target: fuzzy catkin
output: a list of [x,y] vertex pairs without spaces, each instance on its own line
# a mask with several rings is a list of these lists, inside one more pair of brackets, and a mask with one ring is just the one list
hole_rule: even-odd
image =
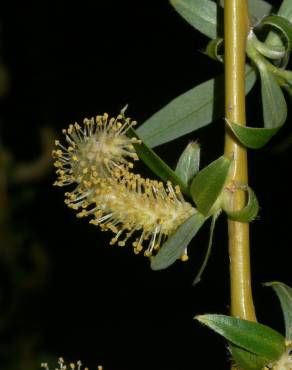
[[68,147],[63,146],[58,139],[55,143],[58,148],[52,152],[53,156],[56,160],[54,164],[57,169],[56,173],[58,177],[54,185],[59,186],[69,185],[74,183],[79,184],[90,181],[96,177],[110,177],[114,169],[122,165],[131,168],[133,167],[133,161],[138,160],[138,157],[134,150],[133,143],[140,142],[135,138],[127,138],[126,131],[137,123],[126,118],[125,120],[121,114],[116,118],[110,118],[106,113],[102,116],[98,116],[94,118],[83,120],[83,127],[76,123],[63,130]]
[[[85,119],[82,127],[76,123],[63,131],[68,147],[63,146],[58,140],[56,143],[57,149],[53,151],[57,177],[56,186],[75,185],[74,189],[65,193],[65,203],[71,208],[78,211],[77,216],[81,217],[90,216],[90,223],[100,227],[103,231],[110,230],[115,234],[110,243],[124,246],[130,238],[134,240],[132,243],[135,254],[145,250],[144,255],[149,256],[159,249],[165,240],[184,222],[197,211],[191,204],[185,201],[178,186],[174,186],[169,182],[165,185],[161,182],[143,178],[129,171],[133,166],[133,161],[138,159],[133,145],[141,142],[135,138],[128,138],[126,134],[127,130],[137,123],[120,115],[116,118],[111,118],[106,114],[92,119]],[[185,251],[181,259],[186,260],[187,256]]]
[[73,199],[68,192],[66,202],[71,208],[81,210],[77,215],[78,217],[93,216],[89,223],[100,226],[102,230],[110,230],[116,234],[111,240],[111,244],[117,244],[124,247],[130,238],[135,237],[133,244],[135,253],[140,253],[143,249],[145,241],[147,245],[145,252],[145,256],[151,256],[153,252],[159,249],[161,245],[184,221],[195,213],[196,209],[189,203],[185,201],[178,187],[173,187],[169,181],[166,186],[161,182],[145,179],[138,175],[133,174],[122,170],[123,174],[117,177],[99,179],[96,183],[95,193],[92,197],[91,207],[88,203],[81,202],[80,199]]

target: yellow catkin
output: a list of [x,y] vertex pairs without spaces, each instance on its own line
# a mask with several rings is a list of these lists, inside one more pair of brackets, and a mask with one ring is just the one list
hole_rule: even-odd
[[55,143],[57,148],[53,151],[52,155],[56,159],[54,164],[58,178],[54,185],[59,186],[69,185],[74,183],[79,184],[85,182],[88,184],[97,177],[110,177],[113,170],[122,165],[129,168],[133,168],[133,160],[138,160],[138,156],[135,152],[133,144],[140,142],[135,138],[127,138],[126,133],[136,122],[124,117],[122,114],[115,118],[111,118],[106,114],[89,119],[85,119],[82,126],[76,123],[63,131],[67,145],[67,147],[57,140]]
[[[195,208],[185,201],[178,186],[174,186],[169,182],[165,185],[161,182],[143,178],[139,175],[132,174],[129,170],[133,167],[133,160],[139,159],[132,145],[141,142],[135,138],[127,138],[126,133],[136,122],[125,118],[122,114],[115,118],[109,118],[108,113],[93,119],[84,121],[83,128],[77,124],[71,125],[67,130],[63,130],[68,147],[63,146],[59,141],[55,142],[58,148],[53,151],[57,176],[56,186],[75,185],[74,189],[65,193],[65,203],[71,208],[78,211],[77,217],[91,216],[90,223],[97,225],[103,230],[110,230],[115,234],[110,243],[125,246],[130,238],[136,254],[144,250],[145,256],[151,256],[184,221],[196,212]],[[188,259],[186,249],[180,258],[184,261]]]
[[[70,193],[66,193],[66,202],[68,206],[76,210],[79,210],[78,217],[92,216],[90,223],[97,225],[103,230],[111,230],[115,235],[112,239],[110,244],[117,244],[124,247],[130,238],[134,238],[132,243],[135,253],[141,252],[144,248],[143,244],[146,240],[147,245],[144,254],[147,256],[151,256],[155,250],[158,250],[163,242],[188,218],[196,212],[196,209],[189,203],[185,201],[178,187],[174,187],[169,181],[165,187],[162,182],[142,178],[140,175],[136,175],[126,171],[122,171],[111,178],[100,178],[95,180],[95,193],[90,204]],[[187,260],[187,255],[185,251],[182,260]]]

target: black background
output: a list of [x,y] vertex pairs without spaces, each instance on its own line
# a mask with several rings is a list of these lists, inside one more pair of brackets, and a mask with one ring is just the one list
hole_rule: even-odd
[[[131,247],[123,249],[107,246],[111,236],[102,234],[85,220],[79,220],[63,205],[63,189],[53,188],[54,175],[51,171],[49,176],[33,184],[28,184],[34,195],[32,202],[18,210],[13,223],[29,230],[33,238],[38,240],[45,248],[49,267],[42,289],[23,297],[14,322],[1,332],[1,342],[9,352],[0,368],[5,370],[14,355],[15,341],[22,347],[30,335],[38,337],[33,351],[40,362],[63,355],[67,361],[81,359],[91,369],[101,363],[105,370],[168,370],[227,367],[227,352],[223,340],[194,322],[193,315],[208,312],[229,313],[229,281],[225,217],[219,220],[215,233],[213,253],[202,281],[197,287],[191,286],[208,240],[208,226],[204,227],[189,249],[191,259],[186,263],[177,263],[166,271],[151,272],[147,258],[133,255]],[[76,2],[52,1],[7,2],[2,14],[2,56],[10,74],[10,90],[1,103],[1,134],[4,145],[9,148],[17,161],[32,160],[40,154],[39,127],[49,124],[57,134],[70,123],[105,112],[116,115],[125,104],[129,104],[128,114],[141,123],[177,95],[222,72],[222,66],[202,54],[208,39],[194,30],[180,18],[166,1],[111,1]],[[278,144],[290,134],[289,116],[288,123],[279,136],[264,150],[250,153],[250,182],[258,196],[261,207],[259,218],[251,225],[251,248],[255,303],[259,320],[283,332],[283,325],[278,302],[270,290],[261,286],[261,282],[277,280],[292,284],[291,267],[291,147],[284,151],[277,151]],[[223,119],[208,127],[171,143],[158,147],[157,152],[173,167],[179,154],[191,139],[198,139],[202,147],[202,166],[222,154],[224,138]],[[250,120],[261,120],[261,108],[257,86],[248,101],[248,116]],[[3,266],[0,303],[5,306],[9,300],[10,283]],[[14,370],[29,370],[24,363],[13,366]],[[10,193],[14,195],[21,190],[19,186],[11,186]],[[135,170],[146,173],[142,163]]]

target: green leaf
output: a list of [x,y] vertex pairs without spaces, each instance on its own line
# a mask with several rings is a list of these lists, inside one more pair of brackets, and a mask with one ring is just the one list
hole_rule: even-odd
[[193,199],[199,211],[204,215],[208,215],[218,198],[222,191],[227,178],[232,161],[231,159],[224,156],[221,156],[216,160],[200,171],[194,179],[191,185],[190,191]]
[[240,124],[229,122],[227,119],[226,122],[227,124],[241,144],[248,148],[254,149],[258,149],[262,147],[267,144],[272,137],[278,132],[282,125],[272,128],[266,128],[250,127],[239,125]]
[[281,84],[282,88],[284,88],[289,95],[290,99],[292,98],[292,84],[287,81],[285,81]]
[[[183,180],[181,180],[177,174],[162,160],[159,156],[142,141],[141,144],[134,144],[135,150],[142,161],[159,177],[164,181],[170,181],[174,184],[179,185],[182,192],[186,194],[190,194],[189,193],[188,189]],[[127,132],[128,137],[135,137],[138,139],[140,139],[134,129],[130,128]]]
[[289,20],[292,21],[292,4],[291,0],[283,0],[279,9],[279,10],[277,14],[280,16],[284,17]]
[[198,212],[197,212],[184,222],[167,240],[162,246],[157,255],[151,258],[151,268],[154,270],[159,270],[167,268],[183,255],[185,250],[190,242],[197,233],[206,220],[204,216]]
[[[285,18],[289,21],[292,22],[292,4],[291,0],[282,0],[281,5],[277,14]],[[283,41],[281,37],[278,33],[271,30],[268,35],[266,39],[266,44],[270,46],[283,46]],[[286,66],[288,62],[289,56],[287,53],[287,57],[285,61],[284,59],[284,66]]]
[[[140,136],[144,143],[150,147],[154,147],[170,141],[196,130],[209,124],[214,120],[224,115],[224,76],[218,76],[199,85],[174,99],[142,124],[137,130],[137,134]],[[255,71],[247,65],[246,70],[246,93],[248,93],[254,85],[256,78]]]
[[[175,9],[189,24],[209,38],[213,39],[223,35],[223,31],[220,27],[223,23],[223,8],[217,5],[215,2],[207,0],[170,0],[171,4]],[[270,4],[262,0],[249,0],[249,9],[251,14],[256,18],[260,18],[268,14],[272,8]]]
[[206,56],[207,55],[211,58],[222,63],[224,62],[222,52],[222,50],[224,42],[223,38],[219,38],[211,40],[209,43],[208,42],[205,52]]
[[249,11],[252,16],[259,19],[268,14],[269,14],[272,8],[271,4],[268,3],[268,2],[261,0],[249,0],[248,3]]
[[269,362],[269,360],[265,358],[256,355],[243,349],[236,346],[230,346],[229,349],[231,353],[233,359],[239,367],[240,369],[249,370],[262,370]]
[[240,187],[248,192],[248,201],[246,205],[240,210],[236,211],[232,211],[228,210],[229,209],[224,206],[223,207],[224,210],[227,214],[229,219],[241,222],[249,223],[255,219],[258,213],[259,207],[258,201],[256,196],[252,189],[247,185]]
[[195,0],[197,1],[189,0],[170,0],[171,4],[175,9],[188,23],[201,32],[210,38],[213,39],[217,37],[217,5],[213,1],[205,0]]
[[285,69],[289,61],[290,52],[292,47],[292,13],[291,0],[289,0],[289,3],[284,0],[277,15],[269,16],[263,19],[256,28],[260,28],[266,26],[270,26],[271,30],[268,35],[266,39],[265,43],[268,49],[273,49],[276,47],[280,47],[284,48],[285,52],[284,57],[278,62],[274,64],[284,69]]
[[201,280],[202,275],[206,267],[211,253],[213,238],[214,231],[216,222],[218,218],[221,213],[221,210],[220,210],[212,216],[212,220],[211,222],[209,240],[208,245],[204,259],[202,264],[194,280],[192,285],[194,286],[200,282]]
[[272,328],[258,323],[224,315],[210,314],[197,316],[195,318],[225,338],[233,344],[252,353],[269,360],[270,361],[274,361],[278,359],[285,350],[285,341],[283,336]]
[[[278,31],[279,31],[281,35],[283,35],[286,41],[287,45],[287,52],[291,51],[292,45],[292,25],[291,20],[279,15],[272,15],[267,17],[266,17],[260,22],[259,27],[266,26],[270,26],[274,28]],[[292,9],[291,11],[291,16],[292,14]],[[291,5],[291,0],[290,3]]]
[[182,153],[179,159],[176,167],[175,172],[178,176],[184,183],[187,188],[189,185],[190,180],[196,175],[199,170],[200,160],[200,147],[198,143],[196,142],[190,142],[186,147]]
[[287,115],[287,107],[285,99],[283,93],[276,80],[274,76],[268,71],[266,66],[263,62],[255,60],[259,69],[261,81],[261,91],[263,108],[264,124],[265,127],[270,129],[279,127],[285,122]]
[[281,45],[272,45],[268,44],[265,42],[260,41],[254,33],[253,31],[250,31],[248,38],[248,42],[252,44],[252,45],[260,54],[269,59],[276,60],[286,59],[287,57],[286,55],[287,51],[285,47]]
[[292,288],[283,283],[275,281],[276,282],[272,282],[266,283],[264,285],[272,287],[276,293],[280,301],[281,307],[283,312],[285,324],[285,329],[286,333],[285,335],[286,339],[291,340],[292,340]]

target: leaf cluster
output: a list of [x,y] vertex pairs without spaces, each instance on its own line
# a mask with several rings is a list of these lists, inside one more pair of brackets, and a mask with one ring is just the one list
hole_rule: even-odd
[[[258,203],[254,192],[245,184],[231,184],[229,176],[232,166],[232,158],[221,157],[201,170],[199,169],[200,157],[200,146],[196,143],[190,143],[180,156],[176,169],[172,170],[153,150],[154,147],[171,141],[207,125],[219,118],[223,118],[224,94],[224,78],[221,74],[195,87],[174,99],[142,124],[136,131],[131,130],[130,135],[134,135],[142,140],[143,144],[135,147],[139,156],[152,171],[164,181],[170,180],[181,188],[182,192],[194,202],[198,210],[198,215],[192,218],[193,226],[183,225],[170,237],[161,250],[152,260],[152,268],[157,269],[166,268],[174,262],[181,249],[187,247],[186,240],[190,242],[209,217],[216,219],[221,211],[225,211],[230,219],[248,223],[257,217]],[[287,116],[287,105],[282,89],[291,90],[291,72],[286,70],[292,44],[291,7],[288,1],[284,1],[277,15],[268,15],[272,10],[272,6],[263,0],[249,1],[249,8],[252,22],[247,43],[247,53],[250,62],[246,65],[246,94],[248,94],[258,79],[261,83],[261,95],[263,110],[263,126],[242,126],[240,122],[230,122],[226,120],[226,126],[243,145],[249,148],[258,149],[267,144],[283,125]],[[170,0],[173,7],[188,23],[208,37],[212,39],[206,47],[206,55],[224,64],[223,36],[222,27],[223,7],[210,0]],[[228,193],[242,190],[247,192],[248,199],[244,209],[235,212],[228,209]],[[264,41],[260,41],[260,34],[265,31],[268,35]]]
[[[188,144],[179,158],[174,171],[153,151],[154,147],[171,141],[208,125],[218,118],[223,118],[224,96],[224,76],[220,75],[206,81],[175,98],[141,125],[136,132],[132,129],[129,135],[139,137],[143,143],[140,147],[135,146],[139,156],[154,173],[165,181],[169,180],[180,186],[183,193],[195,203],[198,212],[184,222],[164,244],[156,256],[151,258],[151,268],[157,270],[166,268],[176,261],[207,220],[211,218],[210,236],[205,258],[194,282],[199,281],[207,263],[211,250],[214,229],[217,218],[224,211],[230,219],[242,222],[250,222],[255,219],[259,207],[256,196],[248,185],[233,183],[230,178],[233,162],[233,157],[222,156],[200,170],[200,146],[196,141]],[[251,24],[248,36],[246,50],[248,58],[245,73],[245,91],[248,95],[258,79],[261,85],[262,117],[263,124],[243,126],[240,122],[232,122],[225,120],[226,127],[244,147],[254,149],[259,149],[266,145],[285,123],[287,116],[287,98],[292,97],[292,72],[286,69],[288,64],[292,46],[292,0],[284,0],[276,16],[270,4],[262,0],[250,0],[249,7]],[[259,370],[266,366],[276,366],[285,355],[290,361],[290,348],[292,337],[292,289],[282,283],[274,282],[265,285],[272,286],[280,300],[284,316],[286,329],[285,337],[267,326],[261,324],[223,315],[202,315],[195,318],[228,340],[230,352],[237,365],[243,370]],[[224,64],[223,14],[223,1],[199,0],[169,0],[173,7],[190,25],[211,39],[206,48],[205,55]],[[245,191],[247,195],[246,206],[235,212],[228,209],[228,196],[235,191]]]
[[273,329],[267,326],[262,324],[224,315],[211,314],[196,316],[197,320],[206,325],[229,341],[229,349],[235,362],[241,369],[248,370],[260,370],[267,366],[271,367],[276,366],[277,362],[280,362],[282,357],[292,358],[290,355],[291,350],[292,328],[292,289],[288,286],[279,282],[271,282],[264,285],[272,287],[279,298],[284,317],[285,325],[285,337]]

